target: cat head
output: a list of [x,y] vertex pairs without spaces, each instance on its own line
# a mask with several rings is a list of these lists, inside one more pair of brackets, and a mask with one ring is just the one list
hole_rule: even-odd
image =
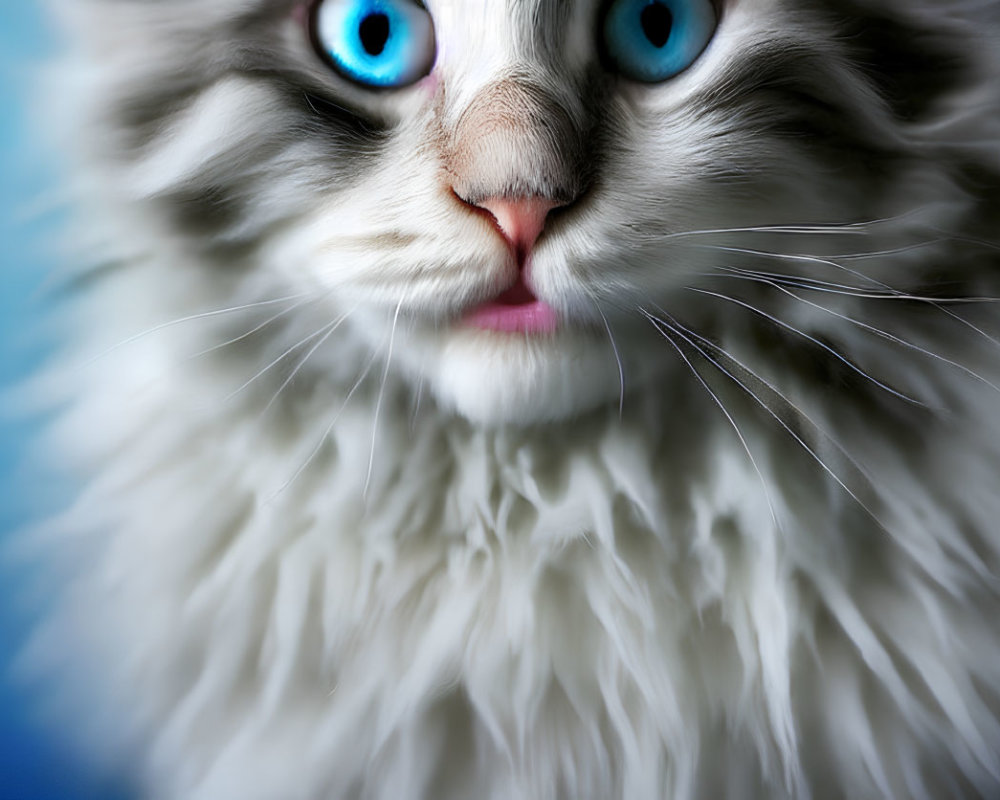
[[[945,206],[951,218],[970,195],[961,175],[968,153],[954,150],[956,96],[978,90],[974,15],[937,3],[813,0],[269,0],[75,0],[63,12],[79,45],[65,91],[85,103],[78,115],[94,180],[120,231],[176,281],[188,281],[190,297],[235,286],[247,301],[302,295],[321,335],[336,328],[305,369],[331,369],[346,338],[432,391],[442,405],[482,423],[527,423],[567,417],[651,384],[657,392],[688,371],[694,332],[712,341],[746,330],[772,314],[751,292],[767,291],[755,260],[768,255],[771,275],[796,265],[816,269],[845,245],[829,232],[866,234],[869,252],[898,243],[902,224],[881,225]],[[906,264],[878,278],[912,284],[922,279]],[[800,306],[796,326],[808,329],[813,312]],[[826,266],[825,280],[844,282],[844,272]]]

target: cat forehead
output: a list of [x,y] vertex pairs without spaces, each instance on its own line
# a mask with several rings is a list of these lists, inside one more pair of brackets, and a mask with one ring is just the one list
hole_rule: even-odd
[[460,70],[465,79],[485,78],[512,62],[543,64],[563,71],[583,68],[592,53],[594,30],[601,0],[428,0],[425,4],[434,21],[440,63]]
[[594,59],[594,27],[600,0],[428,0],[426,6],[434,21],[437,51],[438,74],[448,86],[449,107],[462,108],[471,102],[481,87],[501,83],[513,76],[530,76],[540,83],[569,82],[582,76]]
[[[569,33],[580,27],[589,27],[597,13],[601,0],[427,0],[424,4],[434,19],[436,26],[458,35],[464,29],[481,35],[471,45],[480,47],[495,42],[503,42],[514,48],[534,48],[557,43],[563,33]],[[484,39],[482,33],[489,33]]]

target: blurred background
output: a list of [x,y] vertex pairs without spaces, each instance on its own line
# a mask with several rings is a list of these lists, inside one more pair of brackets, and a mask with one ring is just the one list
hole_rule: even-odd
[[[53,344],[45,339],[42,316],[53,311],[52,301],[45,298],[44,284],[57,260],[57,241],[66,210],[59,210],[58,167],[52,154],[40,147],[32,119],[39,69],[56,47],[39,0],[0,2],[0,91],[3,113],[0,119],[0,366],[0,395],[43,363]],[[54,488],[54,480],[31,462],[31,440],[41,421],[15,416],[0,401],[0,800],[124,800],[125,794],[89,773],[72,755],[53,724],[44,717],[45,693],[17,676],[17,661],[45,595],[39,597],[37,575],[11,558],[8,551],[12,535],[53,505],[62,490]]]

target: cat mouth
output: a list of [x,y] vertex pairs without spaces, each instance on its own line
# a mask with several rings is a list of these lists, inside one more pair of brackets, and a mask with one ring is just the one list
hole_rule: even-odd
[[558,314],[554,308],[536,296],[525,280],[522,272],[516,283],[491,300],[471,308],[460,321],[464,326],[497,332],[538,334],[555,332],[559,324]]

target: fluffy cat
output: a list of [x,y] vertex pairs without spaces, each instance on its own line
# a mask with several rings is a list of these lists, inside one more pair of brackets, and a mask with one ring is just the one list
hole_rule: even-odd
[[148,797],[169,800],[715,800],[721,798],[971,798],[1000,796],[1000,335],[995,302],[1000,293],[1000,21],[996,2],[953,0],[286,0],[66,0],[57,9],[70,45],[56,73],[58,121],[74,154],[81,223],[71,365],[56,373],[62,405],[52,436],[62,463],[87,479],[76,503],[43,531],[49,559],[64,563],[64,599],[38,646],[58,665],[71,653],[81,731],[99,754],[131,761]]

